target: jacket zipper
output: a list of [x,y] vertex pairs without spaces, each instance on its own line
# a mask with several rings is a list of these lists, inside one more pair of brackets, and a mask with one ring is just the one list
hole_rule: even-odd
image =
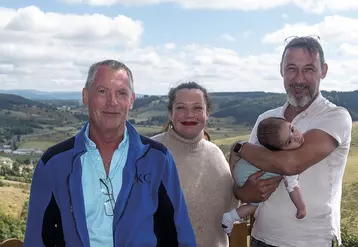
[[[138,176],[138,172],[137,165],[140,160],[146,155],[149,150],[149,147],[144,154],[139,158],[136,160],[135,167],[135,175],[133,180],[132,183],[130,191],[126,199],[126,201],[124,207],[120,216],[118,222],[120,221],[124,214],[130,199],[132,191],[134,187],[136,178]],[[113,231],[113,241],[114,247],[116,246],[115,244],[116,242],[116,238],[115,234],[116,228],[114,228]]]
[[72,205],[71,206],[71,211],[73,219],[75,230],[76,233],[80,241],[82,246],[84,247],[84,244],[81,238],[77,228],[77,224],[75,218]]
[[71,171],[68,177],[68,182],[67,187],[68,185],[68,190],[70,202],[70,208],[72,216],[72,217],[74,224],[75,231],[81,243],[81,246],[84,247],[84,244],[81,237],[80,236],[77,225],[72,204],[71,192],[70,188],[69,184],[70,185],[69,179],[71,174],[72,174],[73,170],[73,163],[77,156],[81,155],[82,154],[86,152],[84,151],[79,153],[74,157],[73,158],[71,164]]

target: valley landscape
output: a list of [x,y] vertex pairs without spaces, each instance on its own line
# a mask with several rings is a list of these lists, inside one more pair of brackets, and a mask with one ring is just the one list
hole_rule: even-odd
[[[21,94],[17,95],[12,92],[2,92],[0,96],[0,242],[8,238],[14,237],[22,239],[26,220],[28,198],[33,168],[45,150],[51,146],[70,137],[80,130],[83,124],[87,119],[87,112],[81,102],[80,94],[72,93],[68,96],[55,97],[44,94]],[[230,147],[236,140],[247,140],[258,115],[269,109],[282,105],[285,101],[285,94],[258,92],[234,92],[232,93],[212,93],[211,96],[214,107],[208,125],[208,130],[214,143],[227,155]],[[346,247],[358,246],[358,210],[356,206],[358,199],[358,121],[358,91],[350,92],[329,92],[323,91],[322,94],[335,104],[346,107],[349,111],[353,120],[352,140],[350,153],[344,176],[342,204],[342,229]],[[129,118],[140,133],[150,137],[162,131],[162,127],[167,121],[166,107],[167,101],[167,96],[140,95],[136,100]]]

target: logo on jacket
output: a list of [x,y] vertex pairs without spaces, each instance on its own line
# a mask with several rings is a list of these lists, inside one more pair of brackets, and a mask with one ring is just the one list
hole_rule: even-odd
[[151,174],[149,173],[141,173],[143,174],[138,174],[135,178],[135,182],[138,183],[144,183],[148,184],[151,183]]

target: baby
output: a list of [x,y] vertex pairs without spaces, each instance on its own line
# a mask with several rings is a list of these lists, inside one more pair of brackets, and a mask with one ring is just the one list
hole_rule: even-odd
[[[274,150],[286,150],[295,149],[301,146],[304,140],[302,133],[293,125],[289,122],[282,118],[272,117],[262,120],[259,124],[257,130],[257,142],[269,149]],[[233,223],[237,221],[242,222],[249,216],[254,213],[259,204],[260,203],[251,203],[249,204],[245,204],[224,214],[222,220],[222,226],[225,232],[230,236],[233,227]],[[306,207],[302,197],[298,182],[298,175],[292,176],[284,176],[285,185],[291,199],[297,209],[296,218],[301,219],[306,216]],[[248,178],[247,177],[260,170],[243,159],[240,159],[236,164],[233,173],[235,182],[241,187]],[[270,173],[266,172],[260,179],[271,178],[269,177],[278,176],[278,174]]]

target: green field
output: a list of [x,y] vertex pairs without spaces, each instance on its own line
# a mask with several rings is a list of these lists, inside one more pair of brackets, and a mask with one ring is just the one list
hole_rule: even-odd
[[351,147],[345,172],[343,181],[342,206],[342,212],[341,210],[342,218],[342,225],[348,227],[349,231],[358,236],[358,209],[357,205],[358,199],[358,123],[356,122],[353,126]]
[[24,205],[25,201],[29,199],[29,190],[25,190],[21,188],[11,187],[5,186],[7,187],[0,187],[0,211],[4,213],[15,217],[19,217],[21,213],[23,205]]
[[56,144],[56,142],[44,141],[24,141],[20,143],[19,148],[34,148],[34,147],[38,148],[42,150],[46,150],[49,147],[55,144]]
[[244,141],[248,141],[250,135],[248,134],[244,135],[242,135],[230,137],[229,138],[217,139],[213,139],[213,143],[214,143],[219,146],[222,145],[231,145],[240,140]]
[[15,155],[3,153],[0,153],[0,157],[6,157],[11,158],[11,159],[16,161],[16,160],[20,162],[21,163],[25,161],[26,160],[37,160],[42,156],[37,154],[35,155]]
[[161,116],[165,116],[163,117],[167,116],[167,112],[162,110],[161,111],[159,110],[152,110],[150,111],[146,111],[142,113],[136,114],[135,113],[135,118],[137,122],[142,121],[144,121],[152,117]]
[[59,128],[55,128],[51,131],[47,130],[47,132],[34,134],[22,137],[20,142],[19,143],[19,148],[38,148],[45,151],[47,148],[71,137],[77,132],[74,128],[68,127],[63,127],[65,128],[57,127]]
[[136,126],[136,129],[140,134],[151,137],[152,135],[160,132],[163,131],[163,127],[161,126]]

